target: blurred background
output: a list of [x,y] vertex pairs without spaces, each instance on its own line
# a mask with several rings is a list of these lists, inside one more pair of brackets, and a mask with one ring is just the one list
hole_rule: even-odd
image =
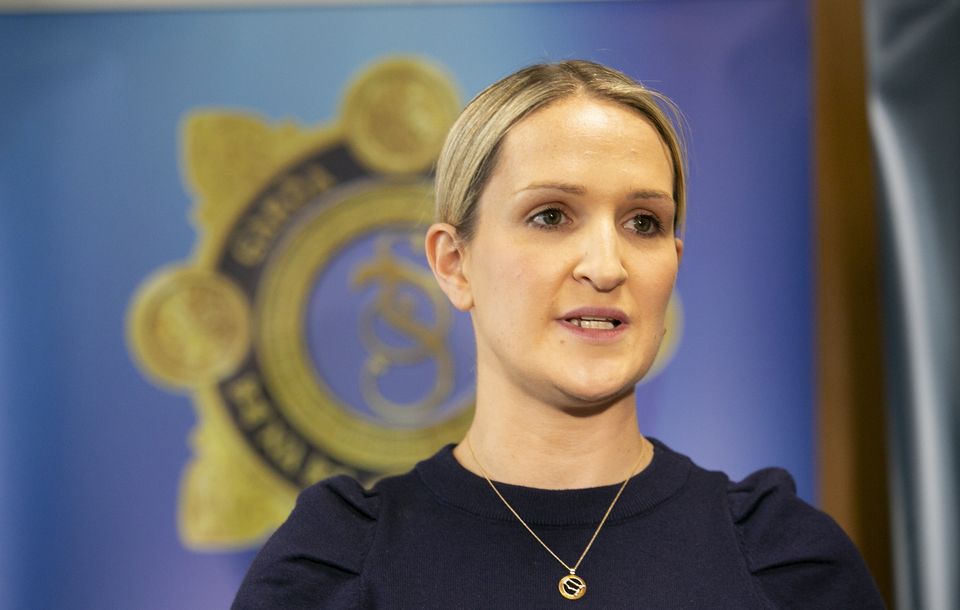
[[473,347],[468,318],[451,311],[431,282],[418,242],[430,217],[431,167],[443,135],[461,106],[488,84],[527,64],[585,57],[620,69],[672,98],[682,110],[691,164],[685,254],[661,359],[639,389],[638,410],[642,429],[706,466],[740,478],[761,467],[781,466],[793,473],[800,496],[831,514],[858,544],[891,608],[960,608],[957,509],[960,488],[956,239],[960,201],[960,3],[953,1],[651,0],[636,2],[175,2],[0,0],[0,608],[226,608],[259,544],[284,519],[301,487],[340,471],[368,481],[408,468],[463,432],[471,414]]

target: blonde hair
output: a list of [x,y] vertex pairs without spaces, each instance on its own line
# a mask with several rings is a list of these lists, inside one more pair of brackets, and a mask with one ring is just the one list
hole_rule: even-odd
[[466,243],[471,239],[476,228],[478,200],[496,165],[501,143],[512,126],[533,112],[559,100],[577,95],[584,95],[614,102],[632,109],[651,121],[669,150],[673,168],[673,197],[676,204],[674,232],[680,234],[683,225],[686,205],[685,160],[682,142],[671,118],[680,123],[680,113],[674,103],[665,96],[644,86],[621,72],[597,63],[581,60],[572,60],[557,63],[532,65],[512,74],[486,88],[469,103],[450,130],[438,159],[436,175],[436,211],[438,221],[448,223],[457,228],[459,238]]

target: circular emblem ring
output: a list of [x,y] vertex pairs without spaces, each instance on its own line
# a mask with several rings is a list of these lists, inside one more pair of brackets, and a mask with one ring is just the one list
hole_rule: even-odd
[[277,405],[289,423],[320,449],[339,460],[376,472],[391,472],[405,468],[423,456],[425,448],[455,441],[466,429],[472,417],[472,400],[454,407],[447,418],[431,426],[419,427],[389,426],[361,416],[343,402],[316,371],[302,334],[310,288],[325,266],[342,248],[365,234],[388,229],[419,228],[430,214],[432,191],[429,184],[375,183],[371,186],[360,188],[332,205],[322,207],[290,240],[272,262],[263,278],[256,309],[260,322],[256,330],[256,345],[266,384],[275,395]]

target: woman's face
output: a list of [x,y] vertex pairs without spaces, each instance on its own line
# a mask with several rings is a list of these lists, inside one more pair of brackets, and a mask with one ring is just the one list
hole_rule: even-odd
[[498,162],[479,200],[477,231],[463,252],[463,271],[468,287],[478,350],[478,369],[483,380],[507,385],[544,402],[561,407],[599,405],[628,395],[652,364],[665,330],[665,312],[675,281],[683,244],[673,234],[675,203],[672,198],[673,174],[668,151],[651,123],[636,112],[612,102],[574,96],[552,104],[515,124],[502,143]]

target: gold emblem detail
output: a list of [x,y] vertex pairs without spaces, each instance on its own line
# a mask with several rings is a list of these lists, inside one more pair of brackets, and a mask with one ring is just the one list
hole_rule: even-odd
[[[338,460],[375,472],[388,473],[402,471],[424,456],[425,449],[456,441],[472,419],[472,398],[455,408],[452,415],[432,425],[408,425],[420,421],[432,409],[421,403],[414,405],[406,425],[360,417],[340,399],[322,374],[318,374],[303,338],[302,320],[306,317],[307,300],[289,295],[304,295],[330,259],[351,242],[388,227],[407,235],[414,231],[422,243],[423,220],[430,217],[431,189],[428,183],[371,185],[317,212],[287,242],[284,249],[272,261],[262,280],[258,309],[263,314],[255,338],[262,361],[264,383],[270,387],[285,418],[310,441]],[[407,282],[440,307],[439,319],[450,315],[450,305],[443,299],[434,281],[407,272]],[[374,281],[368,258],[355,269],[362,279]],[[370,331],[363,330],[370,322],[360,313],[361,337]],[[380,293],[387,288],[382,275],[379,280]],[[411,329],[419,324],[412,319],[405,322]],[[399,301],[391,307],[401,308]]]
[[558,585],[559,591],[564,598],[571,600],[578,600],[584,596],[587,588],[585,581],[580,577],[574,574],[570,574],[565,576],[560,580]]
[[[128,315],[128,341],[135,360],[152,380],[190,392],[198,420],[189,440],[195,457],[185,468],[180,490],[179,531],[186,546],[200,550],[248,547],[258,543],[286,518],[300,489],[335,474],[346,473],[368,484],[383,475],[404,471],[442,446],[461,437],[472,417],[473,387],[454,388],[456,353],[447,345],[454,323],[451,308],[418,258],[426,222],[432,217],[432,164],[460,105],[453,86],[441,71],[419,60],[404,58],[383,61],[360,74],[346,96],[342,117],[326,126],[307,128],[289,122],[273,123],[243,112],[197,111],[183,121],[182,154],[185,181],[194,198],[192,216],[199,233],[193,257],[187,264],[156,273],[136,292]],[[396,371],[411,364],[431,373],[419,395],[390,398]],[[329,327],[316,320],[342,319],[355,329],[349,370]],[[355,375],[355,385],[333,383]],[[324,285],[327,276],[340,278]]]
[[447,132],[459,113],[460,106],[458,97],[449,80],[439,70],[421,62],[404,59],[382,62],[357,81],[345,98],[343,120],[346,136],[352,150],[367,166],[385,173],[414,173],[428,170],[436,159]]
[[[453,388],[453,358],[446,343],[446,335],[450,328],[451,314],[449,306],[431,274],[424,268],[394,255],[393,244],[398,239],[394,236],[385,236],[378,239],[375,250],[375,257],[356,270],[352,279],[357,287],[372,283],[379,288],[376,298],[360,317],[359,334],[369,354],[362,371],[361,386],[363,396],[372,409],[387,420],[403,425],[418,424],[429,418],[442,403],[448,399]],[[417,402],[400,404],[386,397],[381,390],[379,380],[394,367],[419,363],[428,360],[435,362],[438,368],[431,388],[426,397]],[[412,288],[427,296],[431,304],[433,323],[428,325],[415,315],[416,304],[410,296],[401,292]],[[412,339],[412,345],[397,346],[385,341],[375,330],[378,318],[397,331]],[[423,251],[423,234],[418,230],[407,235],[411,248],[419,252]]]
[[228,279],[215,273],[197,269],[183,268],[160,273],[145,284],[140,293],[130,319],[130,331],[143,367],[157,380],[175,386],[188,386],[216,379],[235,368],[248,349],[250,334],[248,305],[239,288]]

